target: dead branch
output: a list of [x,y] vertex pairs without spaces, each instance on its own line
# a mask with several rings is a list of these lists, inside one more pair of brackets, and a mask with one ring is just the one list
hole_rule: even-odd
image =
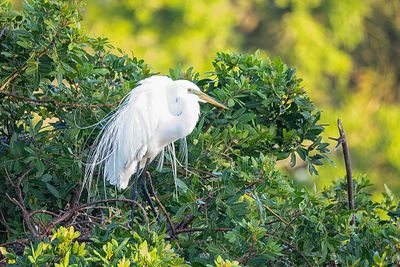
[[[344,158],[346,171],[347,183],[348,200],[349,210],[353,211],[355,210],[355,206],[353,192],[353,181],[351,164],[350,157],[349,149],[344,129],[342,123],[340,119],[337,120],[337,121],[339,133],[340,134],[339,138],[333,138],[331,137],[329,138],[338,142],[334,149],[336,151],[341,144]],[[353,212],[351,223],[353,225],[355,225],[355,215]]]

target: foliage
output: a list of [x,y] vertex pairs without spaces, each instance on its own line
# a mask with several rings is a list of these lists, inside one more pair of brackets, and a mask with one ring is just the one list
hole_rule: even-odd
[[[133,226],[128,225],[129,213],[125,204],[98,200],[89,204],[77,197],[82,187],[83,159],[99,128],[96,123],[108,113],[139,80],[152,74],[145,62],[123,54],[116,56],[106,38],[88,38],[80,29],[79,3],[74,1],[37,1],[26,2],[23,13],[12,11],[9,5],[1,4],[3,34],[0,45],[0,103],[1,159],[0,194],[5,196],[0,202],[1,242],[16,242],[0,247],[3,256],[22,265],[51,263],[60,266],[74,265],[153,266],[291,266],[338,265],[342,266],[394,265],[399,263],[399,207],[388,188],[381,203],[372,202],[364,190],[368,183],[361,177],[354,188],[357,206],[356,225],[349,225],[353,213],[347,210],[344,183],[339,182],[321,192],[312,192],[296,185],[276,169],[277,160],[289,158],[292,166],[306,161],[312,174],[317,172],[315,167],[322,164],[328,149],[321,137],[324,127],[319,123],[320,115],[308,97],[294,71],[279,60],[269,60],[257,55],[219,53],[213,62],[214,70],[203,77],[191,69],[184,71],[179,68],[170,71],[170,77],[190,79],[231,108],[225,112],[206,105],[202,105],[202,115],[196,128],[187,140],[189,170],[178,168],[178,195],[173,192],[172,166],[168,165],[159,173],[155,172],[155,163],[151,170],[157,194],[152,196],[162,202],[167,212],[156,219],[142,214],[135,219]],[[109,198],[129,196],[129,192],[115,192],[114,188],[104,186],[101,180],[96,198],[102,198],[105,190]],[[174,229],[168,224],[167,217],[173,221]],[[25,245],[23,250],[15,243]]]
[[26,247],[22,258],[10,252],[5,252],[5,261],[10,262],[22,266],[43,266],[47,264],[51,264],[57,267],[76,266],[100,266],[98,265],[124,267],[133,264],[137,266],[176,266],[185,267],[184,260],[177,255],[171,247],[171,245],[166,243],[163,236],[159,236],[153,232],[146,235],[146,241],[135,232],[125,231],[125,235],[118,238],[118,240],[112,238],[101,242],[95,239],[91,240],[91,245],[76,239],[81,235],[71,226],[67,228],[61,226],[58,230],[53,232],[51,239],[38,242]]

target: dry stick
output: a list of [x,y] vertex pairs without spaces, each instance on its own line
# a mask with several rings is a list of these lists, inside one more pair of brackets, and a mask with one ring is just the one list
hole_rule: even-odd
[[42,105],[46,106],[47,105],[51,105],[59,107],[84,107],[88,108],[107,107],[112,107],[116,105],[112,104],[98,104],[78,103],[66,103],[58,102],[54,100],[46,99],[33,99],[23,96],[18,95],[11,92],[5,91],[0,90],[0,94],[3,95],[18,99],[37,105]]
[[341,144],[342,145],[342,149],[345,163],[347,182],[348,200],[349,210],[353,211],[352,219],[351,221],[351,225],[355,225],[355,216],[354,212],[355,208],[353,193],[353,182],[351,164],[350,159],[350,155],[348,145],[343,127],[342,123],[340,119],[337,120],[337,121],[339,133],[340,134],[339,138],[333,138],[329,137],[329,138],[338,142],[334,149],[335,151],[340,145]]
[[167,221],[169,225],[173,236],[177,235],[176,234],[176,232],[174,226],[170,217],[168,213],[163,205],[157,196],[155,192],[153,183],[152,178],[149,172],[147,174],[149,178],[150,183],[150,187],[151,193],[155,199],[157,203],[163,212],[166,217]]

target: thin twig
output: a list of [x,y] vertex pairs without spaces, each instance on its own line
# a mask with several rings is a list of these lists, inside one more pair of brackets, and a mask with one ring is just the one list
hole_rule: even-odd
[[289,224],[290,226],[289,222],[288,222],[285,220],[279,215],[266,205],[264,205],[265,208],[275,216],[278,220],[282,222],[286,225],[288,226]]
[[13,198],[11,198],[7,193],[6,195],[9,199],[9,200],[15,204],[21,209],[22,213],[23,220],[26,226],[33,236],[37,236],[36,230],[35,229],[31,222],[30,218],[30,214],[27,209],[25,205],[23,194],[22,190],[20,186],[23,180],[33,169],[33,167],[30,167],[19,177],[16,184],[14,183],[9,175],[7,170],[5,171],[6,175],[6,176],[9,180],[12,186],[14,187],[17,199]]
[[[348,200],[349,210],[353,211],[355,210],[355,206],[353,192],[353,181],[351,164],[350,157],[349,149],[344,129],[342,123],[340,119],[337,120],[337,121],[339,133],[340,134],[339,138],[329,138],[338,142],[336,146],[335,147],[335,151],[341,144],[344,158],[346,171],[347,183]],[[355,214],[353,213],[351,222],[351,225],[355,225]]]
[[14,93],[6,91],[1,91],[0,89],[0,94],[17,99],[18,99],[37,105],[42,105],[46,106],[47,105],[51,105],[59,107],[82,107],[89,108],[108,107],[112,107],[116,105],[114,104],[99,104],[79,103],[64,103],[49,99],[33,99],[23,96],[18,95]]
[[163,212],[166,217],[167,221],[169,225],[173,236],[176,235],[175,228],[169,215],[165,208],[159,199],[155,192],[154,186],[153,183],[152,178],[149,172],[147,174],[149,178],[150,183],[150,187],[151,193],[155,199],[160,208]]

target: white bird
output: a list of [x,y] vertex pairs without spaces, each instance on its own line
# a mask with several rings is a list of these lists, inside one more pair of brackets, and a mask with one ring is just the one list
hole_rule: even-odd
[[139,85],[130,92],[116,109],[101,122],[104,126],[93,144],[85,174],[85,179],[90,185],[95,167],[99,166],[105,179],[120,190],[127,188],[131,176],[135,175],[132,191],[132,198],[136,201],[137,185],[140,176],[140,182],[147,201],[149,202],[154,213],[155,209],[148,195],[145,178],[148,165],[165,147],[179,139],[184,138],[192,132],[199,118],[200,111],[199,102],[207,102],[222,108],[228,108],[211,97],[200,91],[198,86],[188,80],[173,80],[165,76],[152,76],[139,82]]

